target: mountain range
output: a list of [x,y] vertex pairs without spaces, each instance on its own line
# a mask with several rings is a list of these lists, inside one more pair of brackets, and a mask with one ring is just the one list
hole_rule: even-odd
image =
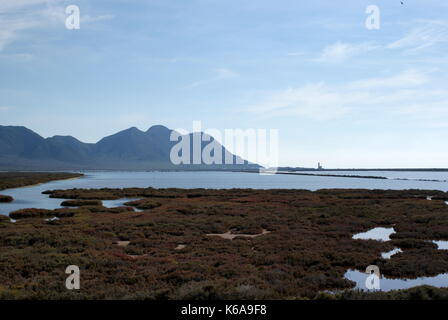
[[[226,155],[234,160],[232,164],[219,164],[207,165],[202,162],[198,164],[188,164],[174,165],[170,159],[171,148],[179,142],[169,140],[173,131],[162,125],[151,126],[146,132],[133,127],[106,137],[95,143],[84,143],[71,136],[55,136],[48,138],[44,138],[26,127],[20,126],[0,126],[0,170],[208,170],[226,170],[259,169],[258,165],[250,163],[232,154],[210,136],[210,141],[201,143],[201,150],[211,142],[215,142],[217,147],[222,149],[223,163]],[[193,134],[189,134],[191,150],[193,145]],[[194,163],[190,154],[190,163]],[[205,133],[199,133],[202,137]],[[241,162],[236,162],[237,158]]]

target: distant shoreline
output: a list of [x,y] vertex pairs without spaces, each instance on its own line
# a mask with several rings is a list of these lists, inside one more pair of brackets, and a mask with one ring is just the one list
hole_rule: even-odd
[[312,176],[321,176],[330,177],[349,178],[356,178],[369,179],[373,179],[388,180],[389,178],[381,176],[370,176],[350,175],[346,175],[326,174],[318,174],[310,173],[290,172],[275,172],[275,174],[293,175]]
[[[197,168],[188,169],[184,168],[174,169],[104,169],[97,169],[93,168],[89,169],[66,169],[44,170],[43,169],[37,170],[0,170],[0,173],[4,173],[8,172],[13,173],[54,173],[67,172],[74,173],[95,172],[260,172],[256,169],[237,169],[233,168],[225,169],[212,168],[208,169],[202,168],[201,169]],[[448,168],[388,168],[384,169],[380,168],[363,169],[349,168],[351,169],[335,168],[326,169],[306,168],[280,167],[276,170],[290,173],[313,172],[325,172],[344,171],[348,172],[365,171],[379,172],[383,171],[390,172],[448,172]]]
[[2,192],[13,189],[24,188],[43,184],[54,181],[66,180],[77,179],[83,177],[84,175],[79,173],[55,172],[0,172],[0,189]]
[[327,172],[338,171],[376,171],[399,172],[448,172],[448,168],[388,168],[384,169],[380,168],[358,169],[354,168],[348,169],[335,168],[327,169],[305,168],[280,167],[278,169],[282,171],[299,172],[305,171],[320,172],[324,172],[329,171]]
[[[407,181],[435,182],[439,182],[444,183],[448,182],[447,180],[434,179],[402,178],[390,178],[382,176],[369,176],[357,175],[335,174],[329,174],[307,173],[296,171],[265,171],[266,174],[289,175],[293,175],[321,177],[327,177],[348,178],[369,179],[384,180]],[[245,171],[248,173],[260,173],[257,171]],[[323,170],[315,170],[315,172],[326,172]],[[338,170],[329,170],[327,171],[334,172]]]

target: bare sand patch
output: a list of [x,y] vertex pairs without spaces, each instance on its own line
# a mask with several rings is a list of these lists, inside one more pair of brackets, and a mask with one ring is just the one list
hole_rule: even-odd
[[223,238],[223,239],[232,240],[237,237],[254,238],[267,234],[268,234],[272,231],[269,231],[263,228],[262,233],[258,234],[253,234],[255,235],[249,234],[236,234],[232,233],[232,229],[227,232],[222,234],[207,234],[207,236],[215,236]]
[[136,255],[129,255],[129,254],[126,256],[132,260],[134,260],[146,257],[148,256],[148,254]]
[[130,243],[130,241],[115,241],[114,244],[115,244],[122,247],[128,246]]

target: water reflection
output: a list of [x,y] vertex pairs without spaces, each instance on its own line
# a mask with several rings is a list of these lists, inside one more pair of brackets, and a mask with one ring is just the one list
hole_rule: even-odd
[[[108,208],[112,208],[126,206],[125,203],[141,199],[142,198],[120,198],[122,199],[112,200],[103,200],[103,206]],[[135,207],[129,206],[131,207],[135,210],[133,211],[139,212],[144,211]]]
[[[424,285],[428,285],[436,287],[448,287],[448,273],[443,273],[445,274],[440,274],[433,277],[422,277],[414,279],[392,279],[381,276],[380,281],[380,291],[388,291],[402,289],[407,289],[418,286]],[[357,283],[355,289],[367,290],[365,283],[368,276],[368,274],[355,270],[349,270],[345,273],[344,277]]]
[[448,241],[431,241],[437,245],[439,250],[448,250]]
[[[61,199],[52,199],[40,193],[44,190],[82,188],[122,188],[139,187],[144,188],[148,187],[161,188],[202,188],[219,189],[242,188],[265,189],[299,189],[316,190],[326,188],[382,189],[404,190],[409,189],[420,189],[448,191],[448,183],[427,181],[403,180],[370,179],[316,176],[278,175],[261,175],[254,173],[228,172],[121,172],[117,171],[111,172],[98,172],[86,172],[84,177],[78,179],[55,181],[39,185],[16,189],[2,190],[1,194],[9,195],[16,199],[12,203],[0,203],[0,214],[8,214],[12,211],[27,208],[39,208],[52,209],[59,208]],[[419,178],[448,180],[448,172],[372,172],[361,172],[351,171],[350,175],[375,175],[398,176],[402,178]]]
[[388,228],[378,227],[370,230],[366,232],[353,235],[352,239],[372,240],[383,241],[387,241],[391,240],[390,235],[395,233],[395,232],[394,228]]
[[54,217],[50,218],[44,219],[46,222],[50,222],[60,220],[58,217]]
[[394,255],[398,253],[400,253],[403,251],[399,248],[396,248],[392,250],[391,251],[382,253],[381,256],[384,259],[389,259]]

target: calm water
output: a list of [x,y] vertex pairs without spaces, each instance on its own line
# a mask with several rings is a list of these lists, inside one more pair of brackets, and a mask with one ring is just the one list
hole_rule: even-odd
[[448,172],[435,172],[427,171],[429,172],[414,171],[416,172],[408,171],[347,171],[337,171],[315,172],[307,172],[303,172],[304,173],[322,174],[341,175],[353,175],[370,176],[385,177],[389,179],[399,179],[422,180],[438,180],[442,182],[448,182]]
[[[382,291],[386,291],[402,289],[406,289],[421,285],[429,285],[439,287],[448,287],[448,273],[444,273],[431,277],[422,277],[414,279],[390,279],[385,277],[381,277],[380,282],[380,288]],[[387,228],[377,227],[363,233],[360,233],[353,235],[353,239],[361,239],[366,240],[370,239],[380,241],[390,241],[390,235],[396,232],[393,228]],[[350,269],[344,275],[345,278],[356,282],[355,289],[367,290],[366,284],[366,280],[369,275],[363,272]],[[393,259],[393,256],[398,253],[403,252],[400,248],[395,248],[392,250],[381,254],[382,259]],[[448,249],[448,241],[433,241],[431,241],[437,245],[439,250],[444,250]]]
[[[234,188],[275,189],[281,188],[317,190],[324,188],[354,188],[377,189],[424,189],[448,191],[448,182],[440,182],[408,180],[387,180],[316,176],[282,175],[261,175],[253,173],[225,172],[87,172],[84,177],[77,179],[50,182],[42,185],[0,191],[0,193],[14,197],[15,201],[8,204],[0,204],[0,214],[7,214],[12,211],[30,207],[51,209],[58,208],[62,200],[49,198],[40,192],[50,189],[101,188],[151,187],[160,188],[201,188],[224,189]],[[351,175],[377,175],[398,178],[448,180],[448,172],[371,172],[364,171],[360,172],[347,172]],[[331,174],[339,173],[344,175],[346,172],[331,172]]]
[[[433,277],[422,277],[414,279],[391,279],[384,277],[380,277],[380,291],[388,291],[402,289],[408,289],[416,286],[425,285],[429,285],[437,287],[448,287],[448,274],[444,273],[445,274],[440,274]],[[353,270],[349,270],[345,273],[344,277],[348,279],[356,282],[356,289],[367,290],[365,283],[368,276],[368,274],[359,271]]]
[[390,234],[391,236],[395,232],[394,228],[388,228],[378,227],[370,230],[366,232],[360,233],[353,235],[353,239],[371,240],[384,241],[389,241],[390,239]]
[[[103,200],[102,202],[104,207],[109,208],[113,208],[118,207],[125,206],[125,203],[132,201],[142,199],[140,198],[120,198],[122,199],[112,200]],[[133,206],[134,211],[140,212],[145,210],[138,209],[134,207]]]
[[448,250],[448,241],[431,241],[437,245],[439,250]]
[[381,254],[381,257],[384,259],[391,259],[392,256],[398,253],[400,253],[403,251],[399,248],[394,248],[394,249],[388,252],[385,252]]

